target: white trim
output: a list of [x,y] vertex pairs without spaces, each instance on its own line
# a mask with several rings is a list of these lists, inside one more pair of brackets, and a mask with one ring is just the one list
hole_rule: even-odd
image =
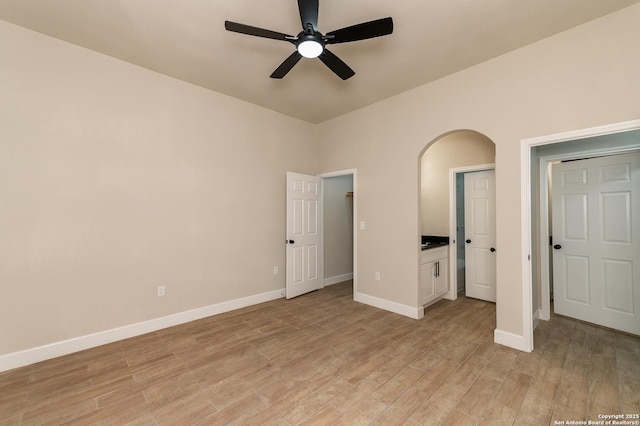
[[353,179],[353,222],[352,226],[353,232],[353,274],[352,272],[353,285],[354,301],[357,293],[358,286],[357,267],[358,269],[357,254],[357,238],[358,234],[356,230],[357,229],[356,225],[358,216],[357,200],[358,195],[357,188],[357,169],[347,169],[339,171],[329,172],[318,174],[317,176],[324,179],[325,178],[335,177],[348,175],[352,175]]
[[317,176],[321,178],[325,178],[338,177],[348,175],[356,175],[357,173],[357,169],[346,169],[344,170],[336,171],[332,172],[328,172],[319,174]]
[[497,329],[494,329],[494,342],[499,344],[523,351],[527,352],[531,352],[532,350],[525,337],[515,334]]
[[444,295],[444,299],[457,300],[457,244],[456,240],[457,234],[457,230],[456,226],[457,222],[457,199],[456,178],[457,174],[489,170],[495,170],[495,162],[488,164],[483,164],[452,168],[449,169],[449,236],[450,240],[449,249],[449,291]]
[[422,306],[418,307],[414,307],[401,304],[361,293],[354,292],[354,300],[358,302],[362,303],[381,309],[415,319],[421,319],[424,315],[424,310]]
[[[624,122],[594,127],[521,140],[520,155],[521,167],[521,227],[522,245],[521,249],[522,265],[522,300],[523,332],[522,341],[524,350],[529,351],[533,350],[533,327],[532,270],[530,258],[532,237],[531,232],[532,223],[531,212],[531,148],[537,146],[618,133],[640,129],[640,119]],[[498,343],[498,329],[494,335],[496,343]],[[501,334],[500,339],[508,340]]]
[[331,277],[327,278],[324,279],[324,286],[328,286],[333,285],[344,282],[345,281],[352,280],[354,274],[352,273],[346,273],[348,274],[344,274]]
[[607,135],[640,129],[640,119],[623,122],[565,132],[526,139],[521,141],[529,147],[569,141]]
[[[539,179],[540,191],[539,207],[540,233],[539,237],[540,255],[541,305],[539,311],[539,318],[546,321],[550,320],[550,300],[549,296],[550,290],[549,276],[550,272],[548,259],[549,253],[548,245],[549,231],[549,224],[548,215],[549,211],[548,194],[548,163],[543,161],[540,157],[539,167],[540,173]],[[537,327],[534,322],[534,329]],[[547,255],[547,259],[542,258]]]
[[158,318],[70,339],[0,356],[0,372],[20,367],[110,343],[193,321],[284,297],[285,288],[277,290],[211,305]]
[[[531,255],[531,197],[530,195],[531,183],[530,161],[531,147],[526,139],[521,142],[521,183],[521,227],[522,245],[521,249],[522,297],[522,334],[520,343],[526,352],[531,352],[533,349],[532,286],[532,273],[530,257]],[[497,328],[494,337],[494,342],[499,343],[499,339],[504,339],[504,341],[510,341],[510,339],[506,339],[504,334],[499,335]],[[506,345],[515,348],[517,347],[507,344]]]

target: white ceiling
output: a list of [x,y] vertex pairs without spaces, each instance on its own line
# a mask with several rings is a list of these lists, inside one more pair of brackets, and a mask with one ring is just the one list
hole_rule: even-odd
[[313,123],[319,123],[413,88],[633,4],[640,0],[321,0],[318,29],[323,33],[367,21],[390,16],[394,21],[394,34],[385,37],[331,46],[331,50],[357,72],[350,80],[342,81],[317,59],[302,59],[283,80],[275,80],[268,77],[295,47],[287,42],[248,36],[224,31],[224,21],[228,20],[294,35],[302,29],[295,0],[0,0],[0,19],[136,64],[143,67]]

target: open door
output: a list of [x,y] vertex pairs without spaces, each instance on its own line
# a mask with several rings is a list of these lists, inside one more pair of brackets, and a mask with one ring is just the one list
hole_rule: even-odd
[[286,241],[286,299],[292,298],[319,289],[323,287],[324,264],[323,253],[323,232],[322,179],[318,177],[289,172],[287,172]]
[[560,163],[552,165],[553,286],[554,290],[554,309],[556,313],[634,334],[640,333],[640,152],[622,154]]
[[496,240],[495,233],[495,170],[481,171],[464,174],[465,184],[465,260],[466,265],[465,286],[467,296],[492,302],[496,302],[496,251],[495,244]]

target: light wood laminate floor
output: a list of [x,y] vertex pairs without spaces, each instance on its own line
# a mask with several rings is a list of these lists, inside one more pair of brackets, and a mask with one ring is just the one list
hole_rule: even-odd
[[350,281],[290,300],[277,300],[6,372],[0,374],[0,425],[218,425],[287,425],[308,424],[345,425],[545,425],[568,420],[598,420],[598,414],[640,413],[640,339],[559,317],[540,323],[535,333],[535,350],[529,354],[494,344],[495,304],[461,297],[454,301],[441,301],[427,309],[424,319],[414,320],[354,302]]

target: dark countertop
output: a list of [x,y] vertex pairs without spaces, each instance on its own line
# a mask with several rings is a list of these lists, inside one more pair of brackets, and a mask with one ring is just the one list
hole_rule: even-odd
[[428,243],[424,244],[421,244],[421,250],[426,250],[438,247],[447,246],[448,246],[448,243]]
[[450,237],[446,236],[421,235],[421,250],[425,250],[438,247],[449,245],[449,238]]

